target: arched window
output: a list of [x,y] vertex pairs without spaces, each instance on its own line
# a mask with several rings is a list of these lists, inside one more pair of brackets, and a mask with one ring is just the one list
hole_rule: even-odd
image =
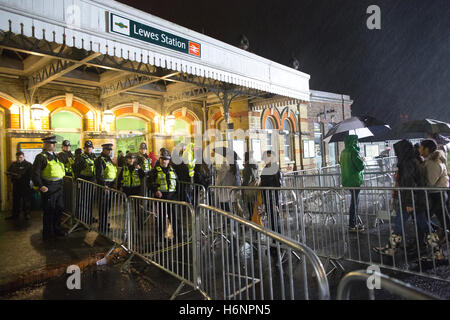
[[288,118],[283,121],[284,141],[284,152],[285,160],[287,161],[291,161],[293,154],[293,148],[294,144],[292,140],[292,135],[293,135],[291,122]]
[[275,120],[271,117],[270,116],[266,118],[265,123],[265,128],[267,131],[267,135],[266,150],[272,150],[273,152],[273,135],[272,130],[276,129],[277,128],[275,122]]
[[55,131],[55,134],[57,142],[57,151],[61,151],[62,141],[65,140],[69,140],[71,145],[71,149],[74,150],[80,147],[82,121],[81,117],[77,114],[73,112],[69,111],[59,111],[61,112],[56,112],[51,115],[51,129]]

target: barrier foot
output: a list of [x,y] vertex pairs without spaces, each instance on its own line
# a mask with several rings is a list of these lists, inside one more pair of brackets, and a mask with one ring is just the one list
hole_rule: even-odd
[[169,300],[174,300],[178,295],[178,294],[184,286],[185,284],[185,283],[183,280],[172,295]]
[[[131,266],[131,261],[134,257],[134,253],[132,253],[130,257],[122,264],[121,268],[120,268],[122,273],[127,273],[129,272],[130,264]],[[127,271],[126,269],[127,267]]]
[[77,230],[79,226],[79,222],[75,222],[77,223],[69,230],[67,234],[68,234],[68,235]]
[[339,261],[331,259],[330,258],[327,262],[331,264],[334,267],[327,273],[327,277],[329,277],[332,273],[337,271],[338,270],[345,272],[345,269]]

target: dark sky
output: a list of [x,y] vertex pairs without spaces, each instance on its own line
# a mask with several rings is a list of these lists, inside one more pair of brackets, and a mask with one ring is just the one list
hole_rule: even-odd
[[[450,0],[281,0],[277,1],[229,0],[225,1],[213,0],[182,1],[167,0],[125,1],[121,2],[175,23],[233,45],[238,45],[241,33],[250,40],[250,52],[289,66],[293,54],[300,62],[300,70],[311,75],[310,89],[349,94],[354,101],[353,115],[369,114],[384,120],[393,126],[406,116],[409,120],[427,117],[450,122]],[[369,30],[365,24],[369,16],[366,12],[367,6],[377,4],[381,9],[381,30]]]

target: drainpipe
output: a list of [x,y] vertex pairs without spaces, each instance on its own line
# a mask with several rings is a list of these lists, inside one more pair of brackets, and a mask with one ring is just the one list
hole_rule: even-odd
[[299,137],[299,138],[300,158],[300,164],[301,170],[304,170],[303,158],[302,141],[302,137],[301,122],[300,103],[299,101],[297,104],[298,119]]

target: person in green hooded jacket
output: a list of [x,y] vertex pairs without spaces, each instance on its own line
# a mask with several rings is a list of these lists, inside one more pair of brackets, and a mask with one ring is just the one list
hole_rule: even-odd
[[[364,160],[359,153],[360,149],[357,145],[358,137],[357,135],[349,135],[344,139],[345,148],[342,152],[340,158],[340,162],[342,181],[343,187],[360,187],[363,183]],[[364,230],[364,226],[357,224],[357,216],[358,218],[357,209],[358,207],[360,190],[353,189],[351,192],[351,202],[349,212],[349,231],[356,232]]]

